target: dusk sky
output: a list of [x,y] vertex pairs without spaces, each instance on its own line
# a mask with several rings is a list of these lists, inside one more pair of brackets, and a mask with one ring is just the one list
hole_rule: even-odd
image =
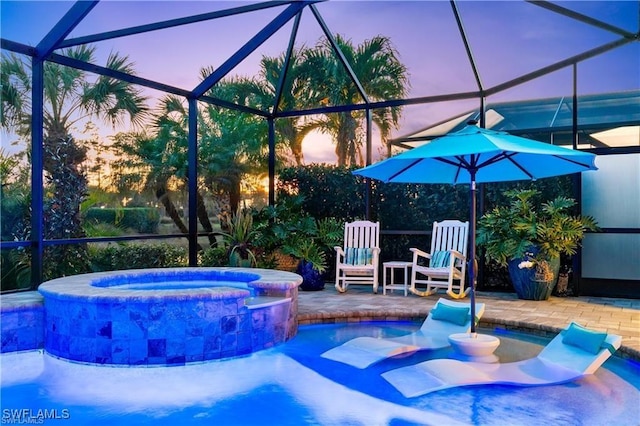
[[[377,35],[389,36],[398,52],[399,57],[409,70],[411,87],[409,97],[417,97],[478,90],[448,1],[330,1],[316,4],[331,32],[345,36],[356,45]],[[615,40],[621,36],[553,13],[540,7],[521,1],[462,1],[457,3],[478,67],[482,83],[488,88]],[[191,89],[199,83],[199,68],[210,65],[218,66],[282,11],[284,7],[274,7],[267,10],[97,43],[100,66],[111,51],[128,54],[140,76],[185,89]],[[243,5],[249,2],[204,1],[186,2],[154,1],[102,1],[68,37],[75,37]],[[579,66],[579,94],[614,92],[640,88],[640,43],[632,43],[587,61]],[[1,5],[1,33],[3,38],[35,46],[63,15],[73,2],[3,1]],[[632,32],[638,32],[639,3],[635,1],[570,1],[557,4]],[[404,135],[477,107],[477,100],[405,107],[400,129],[392,131],[392,137]],[[571,67],[511,89],[489,98],[490,102],[571,95]],[[233,75],[251,76],[257,73],[259,61],[263,55],[277,56],[286,50],[292,26],[290,22],[232,71]],[[296,43],[313,46],[322,36],[322,31],[309,10],[305,10]],[[322,151],[333,151],[329,143],[318,139],[305,148],[306,162],[323,160],[322,155],[311,150],[311,145],[324,144]],[[163,94],[148,90],[147,95],[156,98]]]

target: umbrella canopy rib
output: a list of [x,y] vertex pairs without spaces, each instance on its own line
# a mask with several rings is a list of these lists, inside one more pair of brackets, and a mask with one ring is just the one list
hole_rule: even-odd
[[423,159],[419,159],[404,167],[397,172],[389,176],[385,181],[386,182],[390,182],[394,180],[397,177],[405,172],[406,170],[410,169],[415,166],[419,163],[423,161]]
[[577,161],[570,158],[563,157],[558,155],[553,155],[553,157],[571,163],[585,168],[589,168],[591,166],[590,165],[583,162]]
[[469,164],[465,161],[463,157],[457,156],[458,161],[457,162],[450,160],[447,158],[434,158],[434,160],[454,166],[456,169],[454,176],[453,182],[451,183],[455,184],[458,180],[461,170],[464,169],[469,170]]
[[477,165],[476,169],[479,169],[499,162],[505,160],[509,160],[515,164],[514,160],[511,157],[515,155],[517,153],[513,152],[502,152],[486,160],[482,163],[478,165]]
[[514,152],[505,152],[497,155],[488,160],[478,167],[484,167],[502,161],[508,161],[516,167],[532,180],[536,178],[531,173],[527,171],[525,167],[524,167],[512,158],[518,153]]
[[514,153],[510,154],[512,155],[506,155],[505,153],[505,159],[509,161],[513,164],[527,176],[529,177],[529,179],[535,180],[535,176],[534,176],[530,173],[519,163],[512,158],[516,154]]

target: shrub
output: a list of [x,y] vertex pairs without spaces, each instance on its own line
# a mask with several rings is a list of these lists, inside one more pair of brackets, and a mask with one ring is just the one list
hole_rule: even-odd
[[353,175],[350,168],[316,164],[305,166],[285,168],[279,172],[278,179],[277,193],[278,203],[282,203],[282,198],[303,195],[305,200],[303,208],[305,212],[318,219],[328,217],[333,217],[340,221],[351,221],[358,218],[363,218],[365,213],[365,196],[366,188],[363,178]]
[[0,284],[0,290],[4,291],[29,288],[31,284],[30,280],[31,276],[30,261],[30,257],[22,247],[18,249],[12,249],[2,250],[0,257],[0,273],[1,277]]
[[[431,231],[433,222],[446,219],[469,220],[469,185],[427,184],[407,184],[385,183],[371,179],[371,220],[380,221],[382,230],[411,230]],[[327,165],[310,165],[282,169],[278,177],[277,196],[278,204],[283,204],[287,198],[304,196],[302,211],[318,219],[332,217],[344,222],[366,218],[365,199],[367,187],[363,178],[351,174],[354,169]],[[540,193],[540,201],[558,196],[571,197],[573,184],[569,175],[535,181],[507,182],[484,184],[479,196],[485,204],[485,212],[496,206],[504,205],[509,201],[504,194],[507,189],[537,189]]]
[[110,244],[106,247],[96,248],[91,249],[91,267],[93,272],[97,272],[115,270],[155,268],[188,266],[188,252],[186,248],[168,244],[125,244]]
[[158,208],[136,207],[129,207],[125,208],[91,208],[86,211],[85,216],[85,221],[92,223],[103,223],[110,224],[122,229],[130,228],[144,234],[157,233],[160,220],[160,214]]
[[213,267],[228,266],[229,260],[228,248],[224,246],[218,246],[205,249],[199,254],[199,258],[198,265],[204,267]]

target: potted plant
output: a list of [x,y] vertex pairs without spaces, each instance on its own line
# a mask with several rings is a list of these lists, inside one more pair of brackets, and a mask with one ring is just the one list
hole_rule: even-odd
[[288,254],[284,253],[282,249],[286,242],[294,232],[297,223],[302,215],[301,211],[304,198],[300,196],[298,197],[285,197],[277,204],[271,206],[267,206],[259,210],[255,218],[255,226],[258,236],[256,243],[261,249],[264,254],[263,262],[273,268],[286,271],[295,272],[299,260]]
[[222,234],[228,247],[229,266],[238,267],[252,267],[256,266],[257,261],[252,249],[253,245],[253,241],[257,236],[256,230],[253,227],[253,214],[247,209],[238,209],[233,215],[226,215],[221,218],[221,222],[224,232]]
[[323,274],[326,269],[326,254],[322,251],[317,243],[312,239],[301,238],[298,242],[293,242],[289,245],[283,247],[283,252],[297,259],[296,273],[303,277],[303,281],[300,287],[302,290],[313,291],[324,289],[324,283]]
[[309,216],[300,219],[290,225],[288,236],[282,246],[282,252],[299,260],[295,271],[303,277],[303,282],[299,288],[310,291],[324,289],[323,273],[327,270],[327,253],[331,251],[333,246],[342,239],[342,224],[333,218],[325,218],[319,221]]
[[317,220],[305,212],[303,208],[305,199],[302,195],[293,197],[285,197],[276,205],[267,207],[258,212],[256,228],[260,238],[255,242],[264,252],[269,254],[272,258],[270,263],[276,268],[299,273],[304,278],[300,288],[304,290],[322,290],[324,286],[323,274],[327,269],[329,257],[334,253],[333,246],[341,241],[343,234],[343,224],[332,218]]
[[[585,232],[599,230],[593,217],[570,214],[576,200],[560,196],[550,201],[534,204],[534,199],[540,192],[536,190],[511,190],[504,193],[509,200],[508,205],[497,207],[485,214],[478,222],[477,237],[478,245],[484,248],[488,259],[508,268],[510,278],[519,297],[525,299],[547,299],[556,283],[560,266],[560,255],[569,256],[575,254]],[[544,276],[548,266],[552,274],[547,291],[534,291],[529,287],[535,284],[536,271]]]

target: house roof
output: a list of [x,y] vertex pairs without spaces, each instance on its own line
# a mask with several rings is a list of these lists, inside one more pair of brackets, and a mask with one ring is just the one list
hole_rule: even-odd
[[[577,106],[579,142],[582,148],[604,148],[628,146],[630,142],[636,145],[640,144],[640,90],[577,96]],[[572,145],[572,127],[574,110],[572,97],[555,97],[521,101],[489,103],[485,109],[485,128],[498,130],[560,145]],[[480,109],[475,109],[445,120],[425,127],[415,132],[390,140],[393,145],[406,148],[416,147],[439,136],[462,129],[470,119],[480,121]]]

